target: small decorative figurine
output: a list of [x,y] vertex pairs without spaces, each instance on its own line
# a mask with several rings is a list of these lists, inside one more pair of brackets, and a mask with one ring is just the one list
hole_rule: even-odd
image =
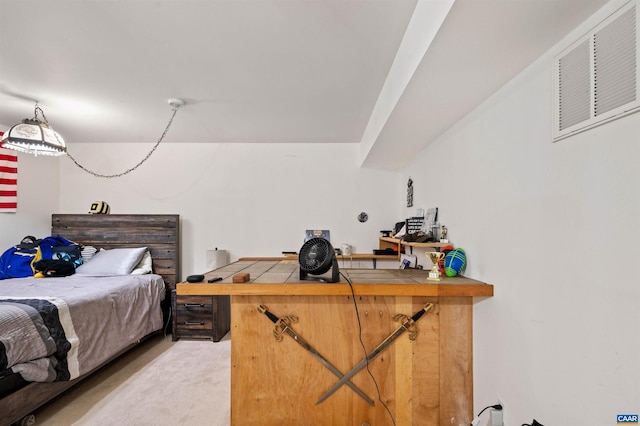
[[407,185],[407,207],[412,207],[413,205],[413,182],[411,178],[409,178]]
[[446,242],[441,240],[446,240],[448,230],[447,229],[445,225],[442,225],[440,237],[441,242]]

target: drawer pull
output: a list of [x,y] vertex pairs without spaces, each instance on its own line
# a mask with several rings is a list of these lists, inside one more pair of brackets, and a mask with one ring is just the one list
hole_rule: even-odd
[[184,325],[204,325],[204,322],[200,321],[186,321],[185,320]]
[[204,304],[194,303],[186,303],[184,304],[185,308],[189,308],[198,307],[203,308],[204,306]]

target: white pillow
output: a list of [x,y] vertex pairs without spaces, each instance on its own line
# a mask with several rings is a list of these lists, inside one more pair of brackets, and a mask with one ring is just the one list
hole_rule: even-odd
[[76,274],[85,275],[103,276],[107,275],[126,275],[130,273],[140,261],[148,247],[140,247],[138,248],[126,248],[105,250],[103,249],[99,251],[93,256],[91,260],[79,266],[76,270]]
[[152,273],[152,260],[150,252],[146,251],[140,261],[136,266],[130,273],[132,275],[137,275],[148,274]]
[[84,246],[81,251],[81,255],[83,260],[83,263],[89,261],[94,256],[97,251],[96,247],[90,246]]

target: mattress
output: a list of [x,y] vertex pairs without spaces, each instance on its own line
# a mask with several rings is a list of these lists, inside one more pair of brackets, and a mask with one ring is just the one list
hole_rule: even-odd
[[71,380],[88,372],[105,362],[115,354],[149,334],[162,328],[163,317],[160,303],[165,294],[165,285],[161,276],[154,274],[93,277],[75,275],[59,278],[23,278],[0,280],[0,378],[17,372],[27,381],[45,382]]

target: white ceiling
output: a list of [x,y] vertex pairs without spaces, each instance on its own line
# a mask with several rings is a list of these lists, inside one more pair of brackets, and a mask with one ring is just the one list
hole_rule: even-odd
[[164,143],[225,143],[246,142],[361,143],[363,166],[398,169],[436,137],[460,119],[607,2],[603,0],[353,0],[30,0],[0,0],[0,124],[0,130],[32,116],[37,99],[52,126],[63,135],[71,151],[73,143],[99,142],[156,143],[171,114],[168,98],[183,98],[188,105],[180,110]]

